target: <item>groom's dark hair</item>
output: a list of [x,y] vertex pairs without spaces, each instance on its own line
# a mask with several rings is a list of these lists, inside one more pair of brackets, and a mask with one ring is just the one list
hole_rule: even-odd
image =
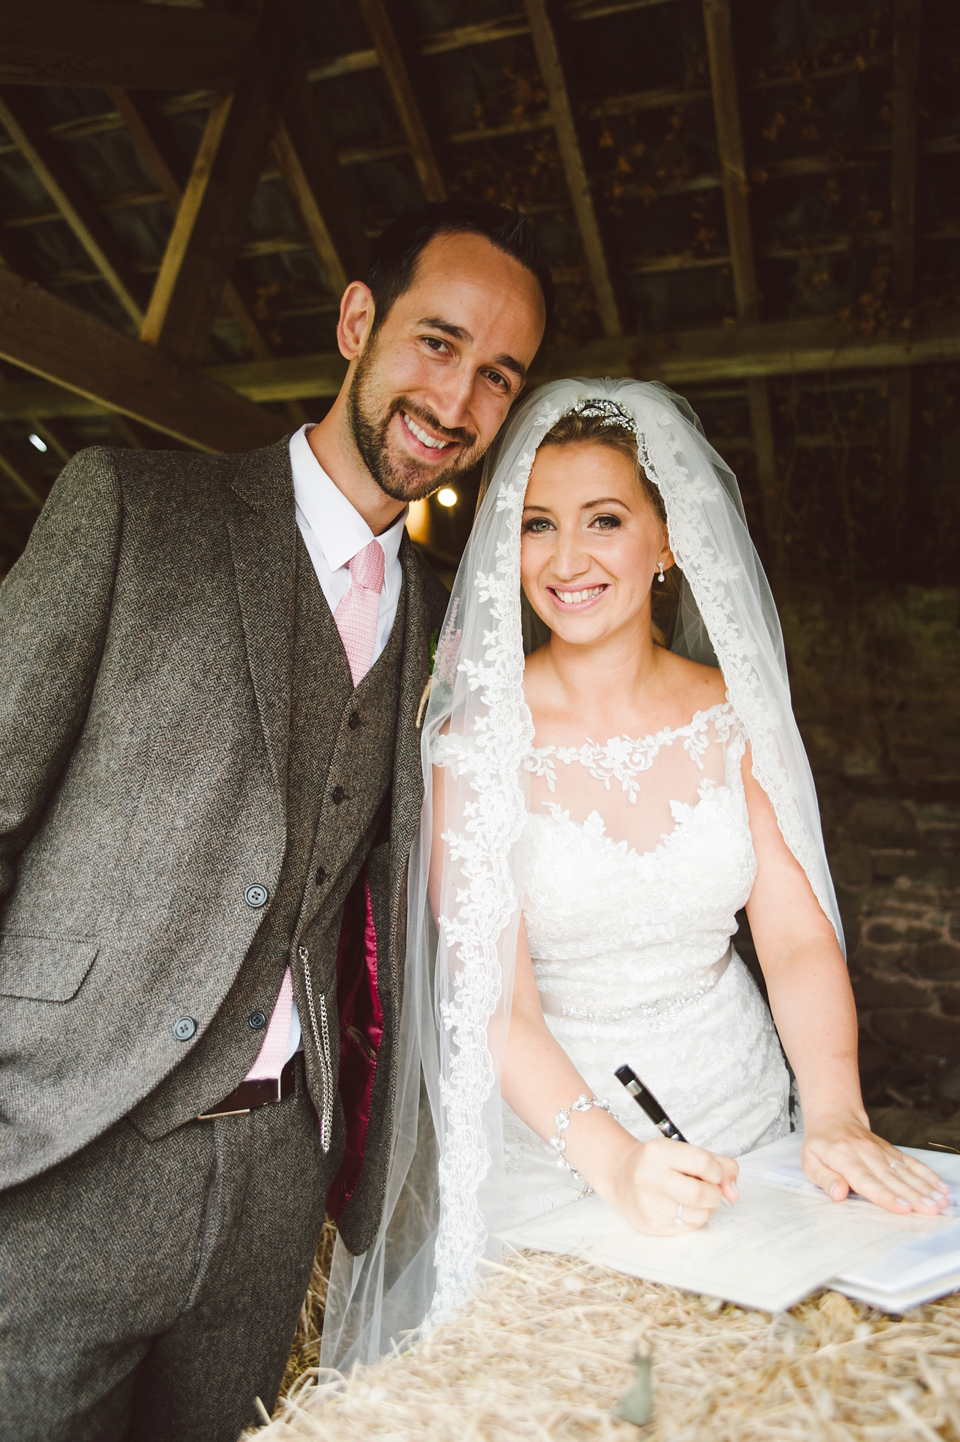
[[438,236],[467,233],[483,236],[530,271],[539,283],[544,298],[547,328],[552,318],[553,290],[551,277],[532,226],[520,213],[489,202],[469,200],[452,200],[426,205],[407,211],[387,227],[373,244],[367,279],[375,304],[374,334],[386,318],[395,301],[414,283],[420,256],[429,243]]

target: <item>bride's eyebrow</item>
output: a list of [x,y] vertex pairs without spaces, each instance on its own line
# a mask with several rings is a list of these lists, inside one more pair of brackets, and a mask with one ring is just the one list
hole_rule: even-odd
[[581,506],[581,510],[588,510],[603,506],[617,505],[625,509],[629,509],[627,503],[620,498],[616,497],[606,497],[587,502]]

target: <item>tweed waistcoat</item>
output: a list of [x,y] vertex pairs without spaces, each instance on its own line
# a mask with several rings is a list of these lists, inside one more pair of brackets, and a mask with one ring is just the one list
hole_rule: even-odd
[[[198,1115],[230,1092],[246,1074],[262,1043],[263,1030],[250,1025],[250,1017],[270,1016],[286,966],[290,965],[302,1028],[308,1084],[317,1113],[332,1123],[337,1069],[336,951],[343,903],[385,813],[391,777],[404,629],[405,597],[403,592],[387,648],[357,687],[353,686],[343,646],[303,541],[298,532],[286,800],[287,844],[279,879],[263,910],[263,919],[237,977],[201,1044],[129,1116],[145,1137],[157,1137]],[[326,1045],[321,1019],[326,1014]]]

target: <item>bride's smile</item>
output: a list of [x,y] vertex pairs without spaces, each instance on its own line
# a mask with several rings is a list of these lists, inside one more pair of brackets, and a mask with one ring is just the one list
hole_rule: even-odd
[[541,619],[564,641],[579,645],[605,640],[627,626],[635,630],[644,614],[649,619],[651,585],[661,566],[673,565],[665,528],[628,456],[607,446],[588,441],[564,446],[543,446],[537,454],[525,497],[521,551],[521,583],[528,600]]

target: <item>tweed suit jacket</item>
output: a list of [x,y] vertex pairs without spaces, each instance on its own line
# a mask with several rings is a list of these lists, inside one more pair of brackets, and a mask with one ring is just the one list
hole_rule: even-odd
[[[123,1117],[182,1061],[193,1040],[178,1040],[173,1027],[184,1016],[197,1020],[199,1041],[234,981],[262,917],[243,898],[253,881],[274,890],[283,859],[297,530],[287,441],[241,456],[90,449],[77,455],[61,474],[23,555],[0,590],[0,1185],[8,1187],[59,1162]],[[415,714],[429,670],[429,641],[443,616],[447,592],[404,537],[405,623],[391,812],[369,864],[385,1040],[377,1061],[370,1138],[389,1138],[395,1066],[392,1044],[401,999],[406,859],[419,816],[423,788]],[[358,1249],[376,1225],[386,1155],[363,1158],[362,1213],[351,1226]]]

